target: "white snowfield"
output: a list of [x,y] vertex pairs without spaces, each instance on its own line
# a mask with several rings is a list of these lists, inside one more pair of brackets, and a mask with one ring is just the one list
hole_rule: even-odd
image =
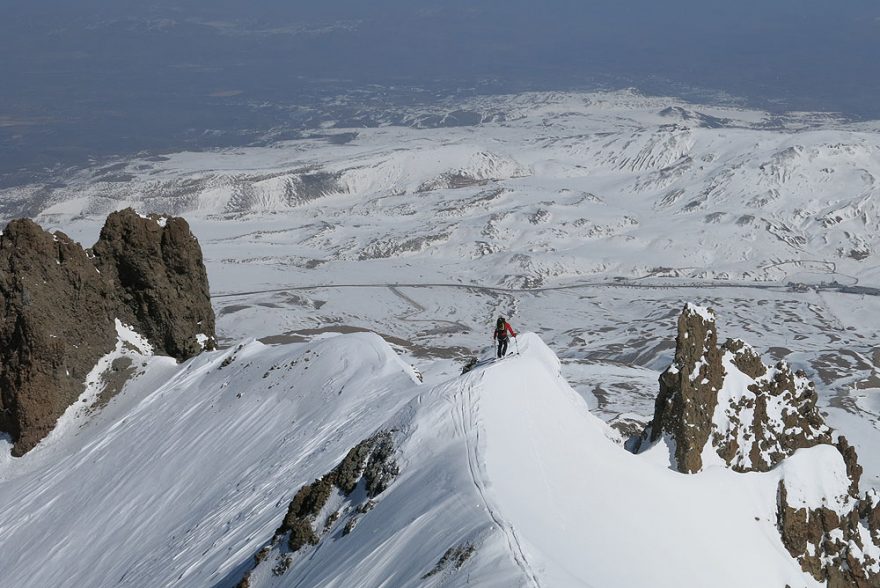
[[[254,342],[203,355],[179,366],[164,358],[145,358],[143,370],[105,410],[41,444],[24,458],[0,462],[0,563],[4,585],[20,587],[71,586],[233,586],[250,566],[251,556],[269,541],[296,489],[332,469],[353,445],[380,429],[393,431],[400,474],[347,537],[331,528],[317,547],[305,547],[285,574],[254,573],[250,586],[320,587],[491,586],[593,587],[816,586],[785,550],[775,528],[776,487],[781,475],[800,502],[822,501],[839,490],[840,455],[823,447],[802,451],[771,474],[742,474],[718,467],[690,476],[673,472],[658,454],[632,455],[613,442],[611,432],[561,376],[559,360],[538,336],[526,332],[518,337],[520,353],[433,386],[419,385],[410,369],[383,340],[372,334],[340,335],[309,343],[267,346]],[[457,571],[454,565],[424,579],[450,547],[469,545],[476,551]]]
[[[123,328],[121,354],[140,355],[137,375],[107,407],[92,413],[82,410],[97,394],[94,386],[46,442],[20,460],[0,450],[0,586],[233,586],[277,528],[296,489],[332,469],[352,446],[379,429],[395,428],[401,474],[348,537],[332,529],[319,546],[300,553],[283,577],[258,568],[251,586],[611,586],[813,586],[780,544],[774,524],[776,488],[781,475],[796,504],[839,504],[843,460],[827,447],[801,451],[771,473],[741,475],[717,466],[691,477],[672,472],[664,445],[635,457],[619,447],[621,435],[601,422],[647,422],[653,413],[658,373],[672,362],[675,321],[687,299],[715,309],[722,334],[749,341],[769,365],[783,358],[814,381],[828,424],[847,436],[859,452],[863,489],[880,487],[880,354],[876,353],[880,319],[880,209],[880,126],[806,114],[783,117],[627,94],[528,94],[449,105],[486,114],[478,127],[333,129],[346,143],[318,138],[257,147],[141,158],[71,172],[53,183],[0,190],[0,222],[24,214],[89,246],[109,211],[133,205],[141,214],[185,215],[204,249],[221,343],[230,347],[183,364],[149,356]],[[515,330],[538,331],[562,363],[534,335],[518,337],[521,355],[458,378],[463,358],[487,344],[497,315],[509,317]],[[458,572],[448,569],[421,581],[449,548],[469,544],[477,550]],[[394,349],[373,335],[324,336],[356,330],[381,332]],[[427,383],[416,385],[409,364],[416,365]],[[257,336],[275,345],[237,342]]]
[[[75,224],[126,206],[150,213],[184,215],[198,227],[198,234],[218,239],[208,256],[211,264],[242,264],[271,281],[273,271],[302,273],[306,269],[318,279],[358,278],[379,271],[400,280],[407,263],[418,257],[426,275],[508,286],[559,284],[602,276],[649,276],[758,281],[839,281],[846,284],[877,278],[875,258],[880,244],[880,214],[876,199],[880,167],[880,137],[872,124],[846,124],[833,118],[804,115],[785,117],[727,107],[694,106],[671,98],[649,98],[624,92],[605,94],[538,94],[480,98],[454,106],[485,114],[479,126],[433,129],[398,127],[327,130],[351,140],[341,145],[322,139],[290,141],[267,146],[139,158],[72,172],[55,183],[0,189],[0,220],[23,211],[45,223],[80,233]],[[238,289],[232,272],[211,272],[220,290]]]
[[[715,308],[727,334],[749,341],[770,365],[783,358],[814,380],[829,424],[842,431],[858,449],[865,471],[864,484],[880,489],[880,373],[880,354],[875,354],[880,326],[880,212],[877,207],[880,166],[880,124],[844,122],[832,116],[802,113],[787,116],[618,92],[605,94],[532,93],[517,96],[483,97],[411,113],[412,127],[324,128],[317,137],[256,147],[138,157],[59,174],[56,182],[0,190],[0,222],[24,214],[87,245],[94,243],[107,212],[130,205],[144,213],[185,215],[202,245],[217,313],[219,343],[258,338],[349,327],[379,332],[407,348],[409,362],[434,373],[456,369],[423,359],[458,359],[484,343],[497,314],[514,318],[514,326],[537,331],[555,349],[562,350],[565,376],[607,422],[627,414],[646,421],[653,411],[657,371],[670,364],[672,322],[687,299]],[[417,121],[461,109],[483,114],[482,123],[473,127],[421,128]]]

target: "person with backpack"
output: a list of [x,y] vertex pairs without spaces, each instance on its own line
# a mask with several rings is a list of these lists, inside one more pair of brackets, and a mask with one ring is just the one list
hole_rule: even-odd
[[497,355],[498,358],[502,358],[506,355],[509,339],[508,334],[515,338],[517,335],[503,317],[498,317],[496,324],[496,328],[493,334],[493,340],[497,341],[498,348]]

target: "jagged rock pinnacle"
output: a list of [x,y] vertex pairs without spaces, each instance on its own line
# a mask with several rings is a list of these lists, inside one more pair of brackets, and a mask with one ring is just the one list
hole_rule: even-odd
[[717,395],[723,381],[724,373],[718,348],[714,312],[688,303],[679,318],[674,363],[660,375],[660,393],[656,399],[651,441],[657,441],[665,432],[675,440],[675,458],[680,471],[688,473],[699,471],[702,467],[701,453],[709,439],[712,428],[712,419],[717,402]]

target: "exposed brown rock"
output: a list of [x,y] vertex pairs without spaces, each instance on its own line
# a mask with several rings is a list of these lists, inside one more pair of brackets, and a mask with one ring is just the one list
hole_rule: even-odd
[[0,330],[0,430],[9,434],[14,441],[13,454],[19,456],[30,449],[51,431],[57,419],[83,390],[85,378],[98,359],[114,348],[116,337],[113,310],[116,306],[111,283],[101,276],[83,249],[62,233],[48,234],[30,220],[17,220],[9,223],[0,237],[0,310],[3,320]]
[[210,303],[210,293],[200,245],[191,232],[188,224],[183,218],[168,218],[161,221],[155,215],[148,219],[141,217],[130,208],[110,214],[93,249],[97,268],[117,283],[123,323],[138,325],[141,334],[147,337],[157,350],[183,361],[203,350],[195,338],[196,334],[214,335],[215,330],[213,310]]
[[[343,537],[351,533],[361,518],[375,506],[375,498],[388,487],[400,471],[393,457],[394,447],[391,431],[378,432],[352,448],[335,468],[310,484],[303,485],[293,497],[281,525],[277,528],[271,541],[255,555],[253,567],[244,575],[244,579],[249,578],[253,570],[262,565],[272,552],[276,553],[274,573],[278,570],[277,576],[285,573],[293,562],[292,555],[308,545],[317,545],[325,534],[330,533],[342,519],[346,519],[341,532]],[[321,525],[317,519],[333,494],[335,488],[350,501],[344,507],[329,514]],[[366,492],[354,493],[361,486]]]
[[877,561],[870,553],[876,553],[879,542],[875,536],[867,535],[872,545],[866,546],[864,528],[859,515],[861,503],[853,496],[849,495],[851,508],[843,517],[830,508],[794,508],[790,506],[784,481],[780,481],[777,502],[777,523],[783,543],[791,555],[799,561],[803,570],[830,588],[877,588],[880,584],[880,574],[870,571],[876,567]]
[[754,350],[739,339],[727,339],[722,346],[722,351],[729,351],[732,355],[732,361],[739,370],[750,377],[754,379],[760,378],[766,374],[767,369],[762,360]]
[[660,375],[660,392],[655,403],[655,410],[650,439],[656,442],[665,432],[675,440],[675,457],[678,470],[689,474],[698,471],[702,468],[701,452],[709,438],[712,427],[712,419],[717,401],[717,393],[721,386],[724,377],[714,320],[708,320],[691,305],[687,305],[678,319],[678,330],[674,363]]
[[387,431],[380,431],[351,449],[340,463],[334,469],[312,483],[302,486],[297,492],[289,505],[287,514],[275,533],[276,537],[288,536],[288,547],[291,552],[295,552],[308,544],[317,544],[319,538],[314,528],[314,522],[329,499],[334,488],[338,488],[345,496],[349,496],[363,479],[368,498],[373,498],[385,490],[399,472],[397,464],[393,459],[393,444],[391,433]]
[[477,550],[473,544],[469,542],[449,548],[433,568],[420,578],[424,580],[436,575],[448,569],[459,570],[474,554]]
[[873,490],[866,494],[862,502],[865,518],[874,541],[880,544],[880,496]]
[[398,465],[392,458],[394,448],[390,432],[384,431],[372,438],[373,442],[370,455],[363,473],[367,494],[370,498],[374,498],[383,492],[397,476],[399,472]]
[[[748,388],[746,393],[728,400],[726,405],[718,408],[724,410],[730,419],[730,429],[723,431],[714,431],[713,443],[719,455],[735,471],[768,471],[798,449],[832,443],[831,430],[826,425],[815,404],[817,397],[813,383],[808,380],[802,372],[794,373],[785,362],[778,362],[772,370],[763,365],[763,372]],[[743,422],[740,417],[747,408],[753,410],[750,421]],[[759,369],[750,373],[760,373]]]
[[859,483],[864,469],[858,463],[858,457],[855,448],[850,445],[845,437],[841,435],[836,446],[843,458],[846,465],[847,475],[851,482],[849,490],[851,496],[857,497],[859,493]]
[[[779,362],[772,368],[765,365],[755,351],[742,341],[728,339],[719,349],[713,311],[687,305],[679,318],[674,362],[660,377],[660,392],[656,400],[654,418],[642,438],[655,442],[666,435],[675,449],[675,466],[680,472],[691,473],[701,470],[703,451],[708,444],[735,471],[767,471],[798,449],[831,442],[831,431],[825,424],[815,405],[817,397],[814,386],[802,373],[794,373],[785,362]],[[724,387],[729,371],[739,372],[751,382],[746,389],[736,390]],[[633,443],[637,452],[642,443]],[[723,397],[718,394],[725,389]]]
[[51,235],[27,219],[11,221],[0,236],[0,311],[4,320],[0,326],[0,431],[9,434],[14,442],[13,454],[20,457],[50,432],[58,418],[84,390],[85,378],[100,358],[116,347],[115,318],[129,324],[151,341],[155,350],[183,360],[201,350],[195,335],[203,332],[211,343],[214,336],[214,320],[200,248],[183,219],[167,219],[163,228],[156,218],[146,219],[129,210],[111,214],[93,251],[86,250],[59,231]]

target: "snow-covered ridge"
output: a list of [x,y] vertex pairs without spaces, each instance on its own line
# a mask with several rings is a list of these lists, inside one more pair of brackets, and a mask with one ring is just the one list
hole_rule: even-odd
[[[344,509],[344,502],[332,502],[313,523],[322,541],[293,554],[284,567],[269,552],[249,578],[250,586],[337,585],[454,586],[468,581],[483,586],[638,585],[817,586],[788,554],[775,530],[776,487],[784,473],[742,474],[716,468],[695,476],[682,476],[648,455],[635,457],[610,440],[607,425],[591,414],[582,398],[561,378],[559,359],[535,334],[520,333],[519,354],[432,387],[418,386],[412,372],[380,338],[366,334],[330,337],[311,343],[269,347],[253,342],[202,355],[181,366],[155,362],[91,423],[0,468],[0,494],[10,506],[0,516],[3,533],[0,557],[7,579],[24,587],[70,582],[102,587],[107,577],[126,585],[236,585],[276,529],[297,489],[332,469],[358,443],[378,431],[392,431],[398,474],[346,534],[347,513],[331,520],[332,509]],[[839,454],[805,449],[788,484],[813,484],[812,471],[836,471]],[[43,541],[49,521],[67,546],[49,561],[27,557]],[[684,549],[657,540],[647,529],[674,528]],[[139,542],[124,540],[137,527]]]
[[[324,512],[315,525],[324,534],[319,544],[286,557],[274,551],[262,556],[248,586],[335,585],[345,576],[349,585],[441,586],[471,583],[482,586],[654,585],[663,586],[774,586],[782,584],[817,586],[785,551],[775,527],[776,486],[782,473],[738,475],[725,469],[685,478],[647,457],[634,457],[609,441],[606,425],[588,413],[582,399],[560,377],[558,360],[537,336],[520,334],[520,355],[480,368],[420,394],[384,427],[395,432],[400,475],[377,500],[349,535],[342,532],[346,514],[337,519]],[[843,462],[838,453],[804,452],[798,472],[826,469],[825,460]],[[673,528],[686,548],[678,550],[639,528]],[[806,473],[793,483],[813,483]]]
[[[357,334],[300,345],[270,347],[249,341],[222,352],[205,353],[179,366],[169,357],[145,357],[137,362],[142,373],[129,382],[122,393],[89,419],[60,429],[24,457],[0,463],[0,496],[6,507],[0,515],[0,566],[4,571],[4,583],[17,586],[110,585],[213,585],[249,556],[277,525],[290,491],[329,468],[354,444],[369,435],[416,392],[414,374],[378,336]],[[53,564],[33,555],[43,552],[48,528],[63,539],[63,549],[51,547]]]

